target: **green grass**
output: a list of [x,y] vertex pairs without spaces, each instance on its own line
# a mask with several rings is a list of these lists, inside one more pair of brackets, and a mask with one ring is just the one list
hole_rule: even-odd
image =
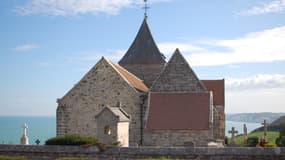
[[63,158],[59,158],[55,160],[90,160],[87,158],[75,158],[69,157],[65,157]]
[[143,160],[183,160],[181,159],[176,159],[164,157],[161,157],[157,158],[148,158]]
[[20,157],[10,156],[0,156],[0,160],[28,160],[24,157]]
[[[273,131],[268,131],[267,134],[267,139],[269,143],[267,144],[275,145],[275,141],[278,136],[279,136],[279,132]],[[257,131],[257,132],[250,133],[248,136],[248,137],[252,137],[256,136],[260,139],[262,136],[263,138],[263,132],[261,132]],[[238,135],[235,139],[236,144],[241,145],[239,146],[244,146],[243,143],[243,137],[241,134],[239,137]]]

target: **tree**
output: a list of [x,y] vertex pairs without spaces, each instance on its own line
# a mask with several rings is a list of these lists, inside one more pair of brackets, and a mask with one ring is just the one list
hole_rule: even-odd
[[277,146],[281,147],[285,147],[285,127],[284,127],[280,130],[279,135],[279,137],[277,138],[275,142]]

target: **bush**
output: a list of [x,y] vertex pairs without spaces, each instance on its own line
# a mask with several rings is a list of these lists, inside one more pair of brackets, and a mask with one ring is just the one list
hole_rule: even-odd
[[224,139],[225,145],[228,145],[229,144],[228,140],[229,141],[227,136],[225,136],[225,141]]
[[285,127],[284,127],[280,130],[279,135],[279,137],[277,138],[275,142],[278,147],[285,147]]
[[285,137],[278,137],[275,142],[278,147],[285,147]]
[[98,143],[97,139],[93,137],[85,137],[78,135],[63,135],[65,136],[60,136],[48,139],[45,143],[45,145],[87,145],[85,144],[97,145]]
[[259,141],[259,138],[256,136],[252,137],[248,137],[247,142],[247,146],[250,147],[256,147]]

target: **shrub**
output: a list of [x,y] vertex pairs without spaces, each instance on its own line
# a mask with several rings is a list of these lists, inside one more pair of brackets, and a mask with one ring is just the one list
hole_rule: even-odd
[[93,137],[85,137],[78,135],[70,135],[66,134],[68,135],[60,136],[48,139],[45,143],[45,145],[84,145],[88,144],[97,145],[98,143],[97,139]]
[[247,146],[250,147],[256,147],[259,141],[259,138],[256,136],[252,137],[248,137],[247,142]]
[[228,145],[229,144],[228,140],[229,142],[227,135],[225,138],[225,145]]
[[278,137],[275,142],[278,147],[285,147],[285,137]]
[[285,147],[285,127],[284,127],[280,130],[279,135],[279,137],[277,138],[275,142],[278,147]]

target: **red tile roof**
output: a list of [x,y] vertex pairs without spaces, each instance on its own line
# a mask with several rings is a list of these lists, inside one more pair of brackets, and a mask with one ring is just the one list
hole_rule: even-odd
[[142,80],[136,77],[136,76],[129,72],[125,69],[119,65],[114,63],[110,61],[109,61],[122,76],[128,81],[130,85],[139,90],[144,92],[148,92],[149,89],[148,88],[143,82]]
[[147,122],[147,129],[156,130],[166,130],[170,129],[185,130],[205,130],[209,129],[209,122],[210,100],[210,93],[208,92],[169,93],[155,93],[151,92],[150,95],[149,106],[149,110]]
[[209,91],[213,91],[213,96],[214,102],[213,102],[215,106],[219,105],[224,106],[225,104],[225,86],[224,79],[220,80],[201,80],[202,83],[204,83],[204,85],[208,90]]

